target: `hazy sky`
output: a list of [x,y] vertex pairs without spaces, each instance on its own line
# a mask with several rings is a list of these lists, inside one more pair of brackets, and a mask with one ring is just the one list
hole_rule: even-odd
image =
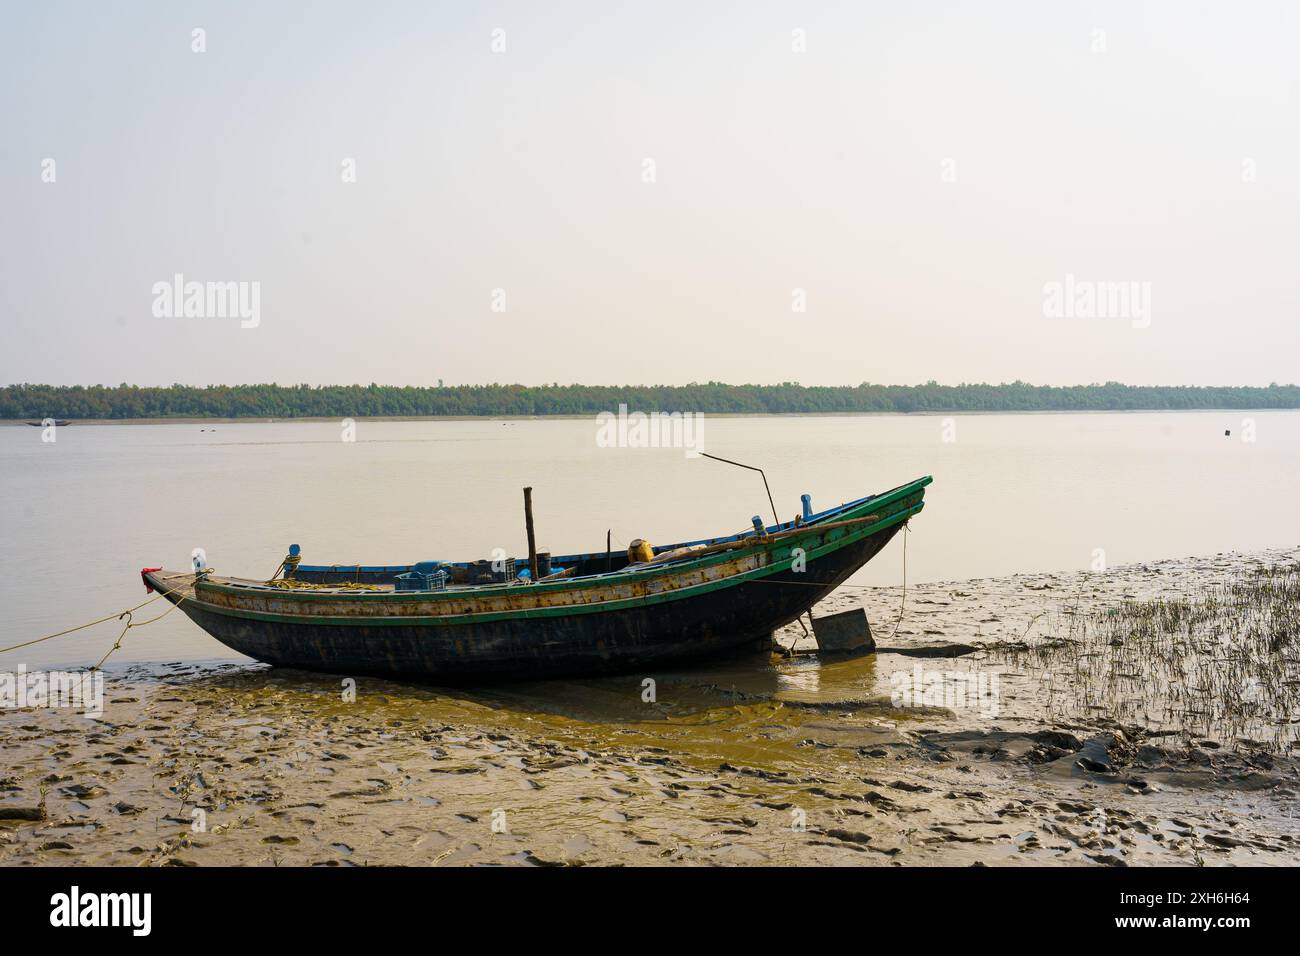
[[[999,2],[185,3],[6,3],[0,13],[0,383],[348,383],[801,381],[805,384],[990,381],[1254,384],[1300,380],[1300,5],[1284,3]],[[186,281],[259,283],[259,325],[243,329],[239,317],[155,315],[154,285],[181,273]],[[1045,283],[1148,282],[1147,318],[1045,316]]]

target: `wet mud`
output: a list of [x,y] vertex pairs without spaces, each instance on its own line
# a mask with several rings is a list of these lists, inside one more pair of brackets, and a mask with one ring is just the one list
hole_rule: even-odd
[[1108,630],[1071,627],[1071,620],[1100,619],[1123,603],[1193,596],[1252,567],[1297,561],[1294,551],[1154,563],[1095,574],[1039,574],[911,587],[900,618],[901,589],[840,590],[813,613],[866,606],[880,650],[848,659],[820,659],[799,623],[782,631],[776,652],[678,672],[454,690],[371,679],[276,670],[257,665],[177,663],[127,667],[107,673],[104,713],[95,719],[53,709],[0,710],[0,865],[1016,865],[1295,865],[1300,859],[1294,721],[1285,697],[1234,721],[1187,705],[1179,683],[1130,673]]

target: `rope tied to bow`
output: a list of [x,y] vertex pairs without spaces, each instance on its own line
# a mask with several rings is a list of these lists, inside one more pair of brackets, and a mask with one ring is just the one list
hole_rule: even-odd
[[113,646],[109,650],[91,670],[98,670],[112,653],[120,648],[123,638],[132,627],[141,627],[154,622],[168,615],[189,598],[183,595],[166,611],[147,620],[139,622],[133,622],[133,613],[158,600],[176,593],[190,585],[186,583],[166,591],[161,592],[139,604],[120,612],[116,612],[83,624],[37,638],[0,649],[0,654],[30,646],[83,630],[114,619],[127,621]]

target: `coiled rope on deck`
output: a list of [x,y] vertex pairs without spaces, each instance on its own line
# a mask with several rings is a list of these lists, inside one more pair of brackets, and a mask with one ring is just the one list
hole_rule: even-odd
[[285,554],[285,556],[270,579],[265,583],[270,584],[275,581],[283,571],[286,575],[286,581],[288,574],[292,573],[300,564],[302,559],[302,554]]
[[385,591],[389,590],[388,586],[368,584],[356,582],[318,583],[289,578],[279,579],[274,578],[263,583],[268,587],[289,590],[350,590],[373,591]]
[[[327,589],[377,591],[387,590],[386,586],[365,584],[358,581],[329,584],[305,581],[289,577],[299,566],[303,555],[290,553],[285,555],[272,577],[264,582],[264,586],[287,590],[320,590]],[[357,565],[356,570],[357,576],[361,574],[361,566]],[[282,578],[278,577],[282,572],[286,575]],[[331,570],[337,569],[336,565],[331,566]]]

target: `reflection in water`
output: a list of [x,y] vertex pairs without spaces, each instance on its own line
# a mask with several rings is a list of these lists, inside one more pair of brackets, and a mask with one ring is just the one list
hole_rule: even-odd
[[820,689],[822,667],[814,666],[808,658],[798,660],[783,672],[778,675],[779,679],[780,691],[787,694],[816,695]]
[[[857,747],[894,737],[894,723],[908,714],[892,707],[887,691],[878,688],[874,655],[822,664],[813,654],[792,659],[768,653],[695,669],[654,674],[654,700],[648,700],[644,676],[632,675],[588,679],[514,683],[481,688],[443,687],[366,678],[358,679],[356,703],[343,701],[340,678],[261,666],[222,666],[215,672],[192,678],[190,671],[166,679],[238,696],[237,710],[253,711],[286,695],[302,696],[321,718],[379,717],[404,718],[414,715],[430,726],[470,723],[493,732],[546,737],[562,744],[596,750],[618,747],[669,751],[701,767],[728,763],[780,771],[815,767],[822,759],[808,744],[810,734],[840,746]],[[137,666],[125,674],[133,678],[154,672]]]

